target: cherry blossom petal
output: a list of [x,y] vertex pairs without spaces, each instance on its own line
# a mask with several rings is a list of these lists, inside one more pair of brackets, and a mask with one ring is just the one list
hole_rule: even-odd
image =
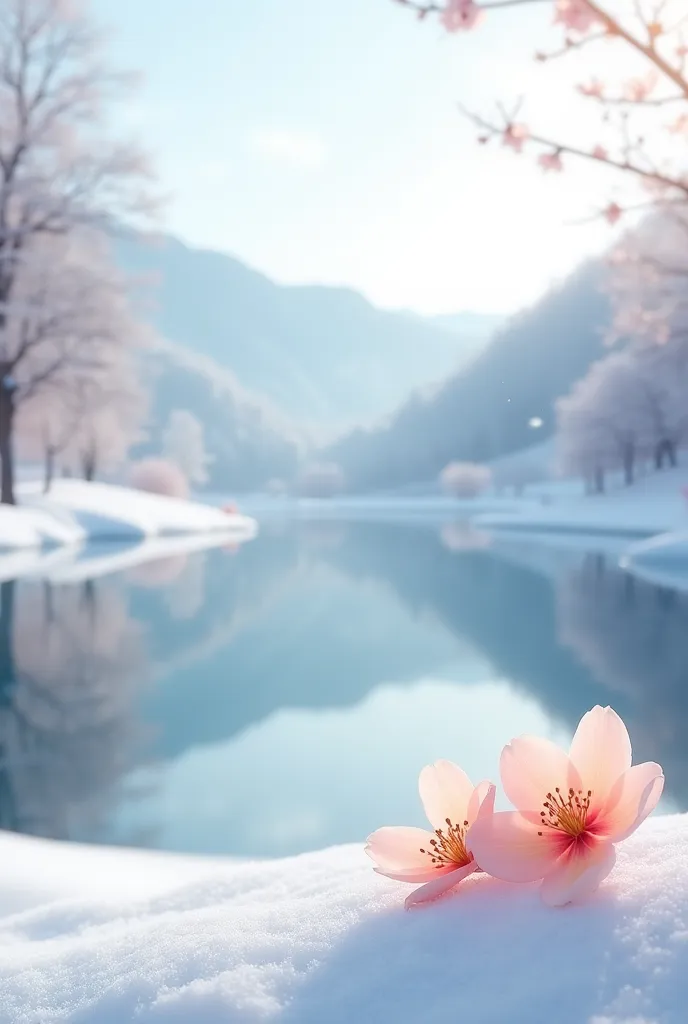
[[619,842],[625,839],[635,831],[656,806],[663,791],[664,778],[661,766],[653,762],[646,762],[629,768],[617,781],[605,806],[592,827],[596,834],[603,835],[613,842]]
[[378,874],[396,881],[404,882],[414,884],[429,882],[452,872],[454,869],[453,865],[448,865],[437,870],[435,865],[429,863],[428,867],[423,869],[418,868],[405,870],[392,870],[384,869],[376,866],[372,869]]
[[567,848],[569,838],[552,829],[545,829],[540,836],[536,827],[518,812],[499,812],[490,816],[480,817],[468,831],[466,846],[483,870],[496,877],[507,881],[518,882],[534,881],[543,878],[553,867],[557,860]]
[[419,828],[398,826],[400,827],[382,827],[368,837],[365,851],[371,859],[375,861],[382,874],[397,874],[411,871],[422,872],[434,868],[428,855],[421,853],[421,849],[430,850],[429,842],[436,837],[431,832]]
[[511,803],[521,811],[541,812],[548,793],[554,793],[557,787],[565,794],[571,787],[577,791],[583,788],[579,774],[566,753],[548,740],[530,736],[522,736],[514,739],[503,749],[500,761],[500,771],[503,787]]
[[428,819],[435,829],[446,829],[446,818],[454,824],[462,825],[467,818],[468,805],[474,790],[473,785],[465,772],[449,760],[439,760],[421,771],[419,779],[419,792]]
[[574,736],[570,750],[570,757],[581,778],[583,791],[592,790],[590,809],[591,816],[605,804],[615,783],[630,767],[632,758],[631,743],[625,724],[611,707],[596,706],[582,717]]
[[477,818],[486,815],[491,815],[494,810],[494,806],[496,791],[496,787],[488,780],[483,780],[475,788],[469,801],[466,815],[466,819],[470,825],[474,823]]
[[409,895],[405,901],[405,906],[407,910],[413,906],[433,899],[452,888],[469,875],[478,870],[475,861],[471,861],[470,863],[430,881]]
[[614,846],[609,842],[584,842],[578,841],[562,856],[553,870],[544,877],[540,890],[543,901],[550,906],[562,906],[570,902],[581,900],[594,892],[611,871],[614,865],[616,857]]

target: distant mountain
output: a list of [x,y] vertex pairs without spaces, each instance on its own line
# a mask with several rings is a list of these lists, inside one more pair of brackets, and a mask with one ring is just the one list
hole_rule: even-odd
[[472,339],[479,344],[485,343],[504,322],[506,318],[495,314],[481,314],[469,312],[461,312],[452,314],[441,314],[427,318],[430,323],[467,339]]
[[240,386],[267,399],[289,417],[331,434],[361,422],[371,422],[400,404],[412,389],[443,378],[465,360],[465,353],[483,345],[491,326],[468,313],[465,328],[449,329],[420,317],[377,309],[358,293],[342,288],[315,286],[284,287],[229,256],[218,252],[190,248],[171,236],[162,236],[153,243],[128,235],[115,243],[119,262],[126,271],[147,278],[149,320],[164,338],[231,371]]
[[147,440],[131,455],[140,457],[162,451],[162,435],[171,411],[181,409],[191,412],[203,426],[205,446],[212,459],[208,469],[208,488],[217,492],[248,491],[260,489],[272,478],[287,480],[294,478],[306,441],[293,423],[269,406],[268,402],[247,392],[229,371],[224,370],[211,360],[197,355],[161,338],[155,347],[146,351],[142,358],[143,378],[149,392],[151,405]]
[[430,392],[413,394],[391,419],[376,428],[357,429],[324,450],[323,455],[340,463],[352,490],[395,488],[422,481],[433,480],[446,464],[456,458],[487,462],[533,443],[530,421],[534,416],[544,420],[538,435],[542,442],[552,435],[555,426],[554,407],[557,398],[568,392],[574,382],[585,374],[592,361],[605,355],[601,337],[610,320],[609,300],[601,289],[605,270],[600,262],[589,262],[530,309],[523,311],[500,328],[491,342],[463,370],[448,377],[442,385]]

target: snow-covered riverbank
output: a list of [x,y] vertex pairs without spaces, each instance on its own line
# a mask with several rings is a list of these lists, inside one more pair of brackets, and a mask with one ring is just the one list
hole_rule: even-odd
[[133,851],[89,848],[0,834],[0,1024],[144,1024],[181,1022],[199,1024],[335,1024],[464,1020],[481,1024],[682,1024],[688,992],[688,815],[651,819],[621,847],[613,873],[584,905],[557,910],[544,907],[535,888],[475,878],[444,900],[405,913],[402,905],[407,887],[374,874],[361,846],[341,847],[280,861],[235,863]]
[[210,533],[235,534],[240,539],[250,539],[256,532],[256,522],[248,517],[196,502],[174,499],[117,486],[72,480],[60,480],[53,484],[48,494],[44,495],[39,483],[23,483],[17,488],[18,504],[14,506],[0,506],[0,550],[36,548],[52,545],[79,545],[90,541],[111,540],[132,542],[154,537],[176,537]]

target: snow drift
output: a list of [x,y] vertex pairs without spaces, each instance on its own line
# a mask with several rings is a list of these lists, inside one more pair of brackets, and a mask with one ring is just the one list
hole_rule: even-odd
[[346,846],[279,861],[242,863],[63,845],[9,835],[0,836],[0,1023],[5,1024],[161,1024],[252,1024],[268,1020],[286,1024],[366,1024],[464,1021],[474,1024],[675,1024],[685,1021],[688,986],[688,815],[650,820],[620,848],[617,866],[598,892],[583,905],[557,910],[544,907],[534,885],[509,885],[485,877],[468,880],[456,894],[406,913],[402,906],[408,887],[375,875],[360,846]]

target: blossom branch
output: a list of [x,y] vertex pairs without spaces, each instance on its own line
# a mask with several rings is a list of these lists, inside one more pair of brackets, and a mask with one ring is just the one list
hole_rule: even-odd
[[[631,158],[635,147],[632,140],[626,139],[624,146],[624,159],[616,159],[600,147],[589,150],[542,136],[532,134],[516,124],[512,118],[506,118],[506,122],[502,127],[459,104],[459,110],[490,137],[499,136],[515,149],[520,150],[525,142],[530,142],[552,150],[557,154],[566,154],[603,164],[615,169],[633,174],[641,179],[665,186],[668,190],[676,190],[688,199],[688,179],[673,177],[654,168],[643,167]],[[481,141],[488,141],[483,135]]]

